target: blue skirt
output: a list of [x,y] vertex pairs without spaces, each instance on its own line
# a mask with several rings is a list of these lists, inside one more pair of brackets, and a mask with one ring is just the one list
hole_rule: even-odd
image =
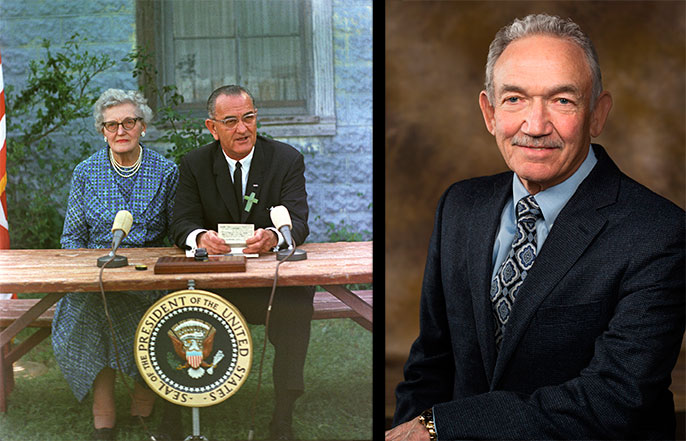
[[[96,376],[103,368],[108,367],[118,370],[112,335],[104,310],[101,293],[68,293],[57,303],[52,326],[52,344],[56,360],[64,376],[77,399],[81,402],[88,393]],[[141,380],[134,358],[133,348],[135,333],[139,322],[149,307],[167,292],[161,291],[138,291],[136,292],[107,292],[106,297],[109,314],[112,321],[122,371],[136,380]]]

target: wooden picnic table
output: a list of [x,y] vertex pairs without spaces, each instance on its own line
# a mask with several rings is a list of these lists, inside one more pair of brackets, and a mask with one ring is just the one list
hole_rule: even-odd
[[[106,254],[109,250],[97,249],[45,249],[33,250],[11,249],[0,251],[0,292],[27,293],[47,293],[43,298],[7,327],[0,331],[0,412],[6,412],[6,380],[12,360],[31,348],[17,350],[11,358],[1,351],[11,340],[68,292],[88,292],[99,291],[99,269],[96,264],[97,258]],[[247,259],[245,272],[166,274],[154,274],[154,267],[159,257],[181,257],[185,255],[183,250],[175,247],[155,248],[120,248],[117,253],[128,257],[129,265],[121,268],[105,268],[103,276],[104,291],[175,290],[188,289],[188,280],[194,280],[195,288],[211,291],[218,288],[261,287],[272,287],[277,261],[274,253],[270,253]],[[342,285],[372,283],[372,242],[339,242],[335,243],[308,243],[299,247],[307,252],[307,259],[302,261],[284,262],[279,268],[278,286],[321,286],[359,314],[359,320],[368,330],[372,329],[372,306],[363,300],[360,296]],[[137,264],[147,265],[147,270],[142,271],[134,269]]]

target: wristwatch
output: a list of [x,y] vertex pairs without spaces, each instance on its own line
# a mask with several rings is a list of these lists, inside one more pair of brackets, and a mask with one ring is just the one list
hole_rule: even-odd
[[430,441],[437,441],[437,434],[435,428],[432,407],[422,412],[419,417],[419,422],[424,425],[428,432],[430,437]]

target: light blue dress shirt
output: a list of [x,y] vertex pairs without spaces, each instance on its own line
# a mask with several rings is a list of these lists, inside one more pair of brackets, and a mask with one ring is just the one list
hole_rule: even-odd
[[[536,221],[537,249],[538,253],[552,228],[557,217],[583,180],[586,178],[597,162],[592,146],[585,160],[573,175],[559,184],[537,193],[534,197],[541,209],[544,218]],[[514,174],[512,187],[513,197],[506,203],[501,215],[501,221],[494,245],[492,257],[493,268],[491,278],[492,280],[500,266],[505,260],[511,248],[515,233],[516,223],[515,203],[529,194],[516,174]]]

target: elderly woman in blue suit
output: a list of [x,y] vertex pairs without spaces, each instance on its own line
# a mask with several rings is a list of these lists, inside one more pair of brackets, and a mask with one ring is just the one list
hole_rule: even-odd
[[[133,214],[133,225],[120,246],[125,247],[163,246],[169,229],[178,177],[176,165],[151,149],[143,147],[140,140],[152,118],[152,112],[140,92],[109,89],[102,94],[94,105],[95,129],[104,136],[105,146],[76,166],[73,174],[61,242],[63,248],[109,248],[112,240],[111,226],[118,210],[127,210]],[[112,334],[105,317],[102,299],[98,293],[69,293],[58,302],[53,325],[53,348],[58,363],[76,398],[80,401],[93,389],[94,439],[114,439],[115,412],[114,395],[115,372],[118,368]],[[140,378],[133,356],[133,339],[139,320],[158,295],[154,292],[107,292],[108,309],[114,325],[114,331],[122,371],[136,380]],[[131,408],[131,416],[149,416],[152,410],[155,394],[140,382],[136,381]]]

